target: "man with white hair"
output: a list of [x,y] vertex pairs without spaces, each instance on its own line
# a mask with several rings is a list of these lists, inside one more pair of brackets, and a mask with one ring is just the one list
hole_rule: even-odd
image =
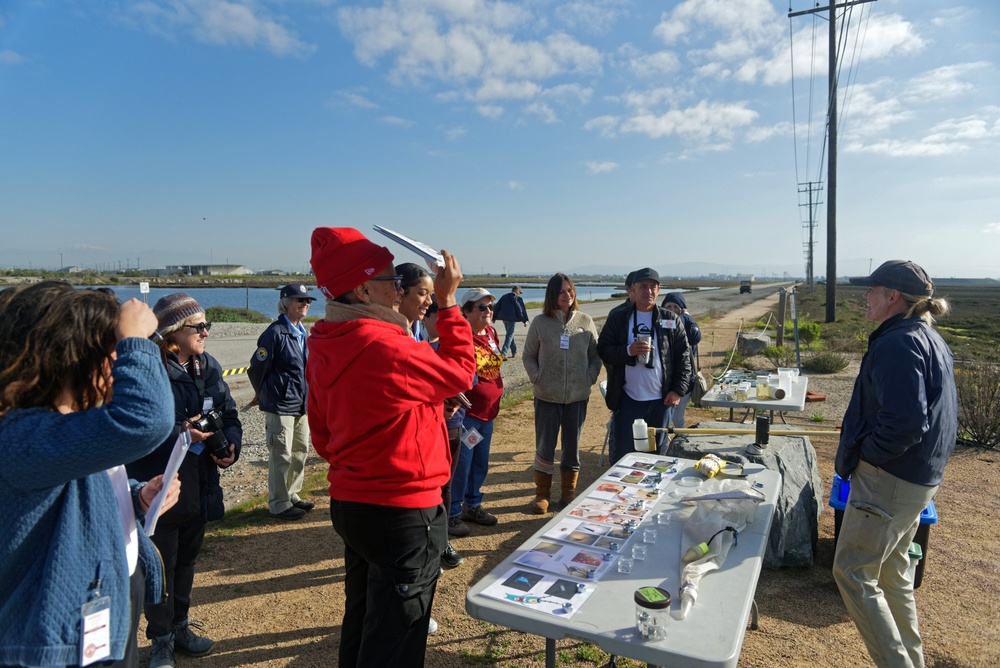
[[309,448],[309,428],[306,414],[307,384],[305,373],[308,353],[306,346],[306,331],[301,323],[314,299],[303,284],[292,283],[281,288],[278,306],[279,316],[259,337],[256,351],[251,359],[248,375],[255,392],[255,400],[265,415],[266,442],[269,452],[268,481],[268,500],[270,517],[282,520],[297,520],[314,507],[314,503],[298,498],[303,482],[305,463]]

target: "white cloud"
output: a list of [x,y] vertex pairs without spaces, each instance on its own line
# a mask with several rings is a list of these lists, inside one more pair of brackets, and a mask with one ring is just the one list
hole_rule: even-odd
[[616,170],[621,166],[617,163],[612,161],[587,161],[585,165],[589,174],[596,174],[607,173]]
[[625,0],[573,0],[557,7],[554,12],[554,16],[570,29],[578,29],[593,34],[605,34],[612,28],[617,21],[629,8],[629,3]]
[[539,117],[545,124],[554,124],[558,122],[558,117],[554,110],[547,104],[540,102],[535,102],[525,106],[525,112],[531,115]]
[[962,154],[969,150],[968,146],[959,142],[940,142],[926,139],[909,141],[905,140],[883,140],[867,144],[853,143],[843,147],[844,151],[850,153],[864,153],[884,155],[890,157],[937,157]]
[[609,115],[605,115],[588,120],[584,124],[584,129],[590,131],[597,131],[601,137],[609,138],[617,136],[617,129],[619,122],[619,117]]
[[519,192],[525,190],[526,184],[522,182],[512,180],[508,182],[508,189],[512,191]]
[[746,135],[747,141],[756,143],[765,141],[774,137],[791,137],[793,133],[792,123],[787,121],[777,123],[773,125],[765,127],[753,127],[747,130]]
[[395,116],[383,116],[378,120],[388,125],[407,128],[412,127],[416,124],[413,121]]
[[11,50],[0,50],[0,64],[7,65],[13,65],[18,64],[24,61],[24,58],[19,54]]
[[441,0],[419,3],[406,0],[387,0],[379,7],[344,7],[337,13],[340,29],[353,44],[356,56],[364,65],[375,66],[384,56],[391,59],[390,78],[398,83],[435,80],[447,86],[475,86],[474,100],[503,99],[529,99],[542,92],[544,82],[558,76],[597,74],[601,68],[601,56],[598,50],[580,42],[568,34],[556,32],[539,39],[520,39],[518,30],[535,31],[539,19],[526,7],[511,3],[482,0]]
[[968,76],[982,70],[992,69],[992,64],[982,61],[944,66],[928,71],[912,79],[902,92],[907,98],[926,101],[953,98],[975,89],[975,84],[968,80]]
[[351,106],[363,109],[376,109],[379,105],[369,99],[361,93],[356,91],[342,91],[337,94],[339,99]]
[[467,130],[463,127],[456,127],[445,130],[445,134],[446,138],[450,141],[456,141],[462,137],[467,134]]
[[661,138],[667,136],[678,136],[686,140],[703,142],[733,139],[736,128],[749,126],[757,119],[758,113],[748,108],[745,102],[721,103],[703,100],[696,105],[683,109],[671,109],[663,113],[640,111],[624,121],[619,129],[623,132],[639,133],[655,138]]
[[173,39],[180,33],[188,32],[198,41],[212,45],[263,48],[279,56],[306,56],[315,51],[315,46],[305,43],[290,29],[281,24],[278,18],[270,16],[263,8],[249,0],[242,2],[234,0],[144,0],[129,5],[125,11],[125,20],[156,34]]
[[681,63],[676,53],[669,51],[659,51],[654,53],[637,55],[629,59],[628,67],[637,77],[648,78],[678,72],[681,68]]
[[476,107],[478,113],[484,117],[493,120],[500,118],[504,113],[504,107],[497,105],[493,105],[481,104]]

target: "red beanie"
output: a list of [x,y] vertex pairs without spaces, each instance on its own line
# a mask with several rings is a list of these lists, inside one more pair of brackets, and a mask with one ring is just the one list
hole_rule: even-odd
[[328,299],[334,299],[349,292],[354,288],[360,285],[393,262],[393,256],[387,248],[373,243],[357,230],[352,228],[332,228],[322,227],[314,229],[311,239],[312,253],[310,261],[318,288]]

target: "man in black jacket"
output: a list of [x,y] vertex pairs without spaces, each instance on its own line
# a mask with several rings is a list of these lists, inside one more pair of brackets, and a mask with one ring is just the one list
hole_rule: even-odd
[[309,428],[306,414],[307,386],[305,373],[307,357],[306,332],[301,323],[314,299],[303,284],[293,283],[282,287],[278,306],[279,316],[260,336],[257,343],[258,347],[251,360],[248,375],[255,392],[255,401],[265,414],[266,443],[269,451],[268,498],[270,517],[284,520],[297,520],[314,507],[313,503],[299,498],[298,493],[302,488],[305,462],[309,447]]
[[[691,373],[691,358],[683,324],[678,316],[656,305],[660,284],[658,272],[648,267],[635,271],[631,289],[634,305],[624,308],[616,308],[609,316],[599,336],[598,353],[608,369],[606,404],[615,413],[614,440],[610,452],[610,461],[614,463],[627,453],[635,451],[632,430],[633,421],[642,417],[650,427],[662,428],[667,425],[670,411],[688,391]],[[660,434],[656,442],[661,450],[667,435]]]

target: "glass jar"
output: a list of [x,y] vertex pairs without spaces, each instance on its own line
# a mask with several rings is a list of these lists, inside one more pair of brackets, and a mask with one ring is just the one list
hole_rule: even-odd
[[756,399],[770,399],[770,387],[768,383],[768,375],[758,375],[756,378]]
[[636,589],[634,594],[636,630],[641,638],[649,640],[661,640],[666,639],[671,601],[670,594],[662,588],[649,586]]

